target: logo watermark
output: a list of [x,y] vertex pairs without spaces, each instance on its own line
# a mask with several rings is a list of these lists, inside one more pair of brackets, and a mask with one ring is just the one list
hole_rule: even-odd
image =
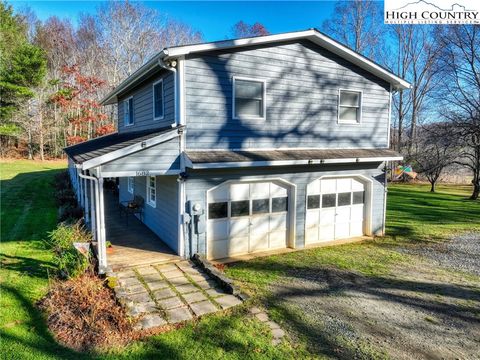
[[480,0],[384,0],[384,20],[386,24],[480,24]]

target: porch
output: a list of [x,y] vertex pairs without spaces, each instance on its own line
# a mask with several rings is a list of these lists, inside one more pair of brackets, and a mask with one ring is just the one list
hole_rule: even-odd
[[148,228],[135,216],[131,214],[127,215],[120,212],[118,195],[110,191],[104,191],[105,201],[105,218],[106,240],[112,244],[112,252],[107,247],[107,259],[108,265],[114,272],[123,269],[145,265],[162,264],[181,260],[181,257],[177,255],[154,233]]

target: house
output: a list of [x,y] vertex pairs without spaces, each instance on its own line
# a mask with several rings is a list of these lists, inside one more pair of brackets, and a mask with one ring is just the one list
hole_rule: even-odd
[[176,254],[184,258],[198,252],[210,259],[221,259],[245,254],[289,248],[301,248],[367,235],[383,234],[385,225],[386,179],[383,169],[387,161],[401,160],[401,156],[389,149],[391,98],[393,91],[409,88],[410,84],[379,65],[314,29],[298,32],[165,48],[106,96],[102,104],[118,104],[118,132],[66,148],[71,176],[97,239],[101,272],[109,265],[105,250],[105,214],[103,183],[105,178],[119,178],[119,201],[131,200],[136,195],[144,198],[143,213],[139,218]]

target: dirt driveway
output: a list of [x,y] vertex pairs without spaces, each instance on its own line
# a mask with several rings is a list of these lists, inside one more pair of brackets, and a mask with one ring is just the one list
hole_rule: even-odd
[[[480,286],[478,274],[480,270],[480,237],[477,233],[468,243],[469,259],[478,259],[469,262],[470,274],[453,271],[461,261],[461,256],[457,253],[465,250],[465,239],[459,240],[460,247],[450,246],[451,262],[444,247],[428,249],[428,256],[417,254],[413,255],[414,261],[395,268],[390,275],[381,277],[366,276],[353,272],[324,267],[314,273],[307,270],[293,270],[272,287],[273,295],[270,301],[283,312],[293,336],[304,336],[316,352],[343,359],[364,358],[421,359],[480,359]],[[476,245],[471,246],[471,241],[476,241]]]

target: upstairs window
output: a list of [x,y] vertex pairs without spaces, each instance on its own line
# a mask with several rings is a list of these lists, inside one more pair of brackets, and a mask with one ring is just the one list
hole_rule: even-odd
[[127,188],[129,193],[133,194],[134,192],[134,177],[128,177]]
[[155,82],[153,85],[153,106],[154,120],[158,120],[163,118],[164,116],[164,97],[163,84],[163,80],[162,80]]
[[233,78],[233,119],[248,118],[261,119],[265,118],[265,82],[260,80],[237,78]]
[[340,90],[339,94],[338,123],[355,124],[360,123],[361,117],[361,92],[356,91],[344,90]]
[[129,126],[134,124],[133,109],[133,97],[131,97],[123,101],[124,120],[124,124],[125,126]]
[[156,179],[154,176],[150,176],[146,178],[147,182],[147,202],[150,206],[155,207],[156,207]]

